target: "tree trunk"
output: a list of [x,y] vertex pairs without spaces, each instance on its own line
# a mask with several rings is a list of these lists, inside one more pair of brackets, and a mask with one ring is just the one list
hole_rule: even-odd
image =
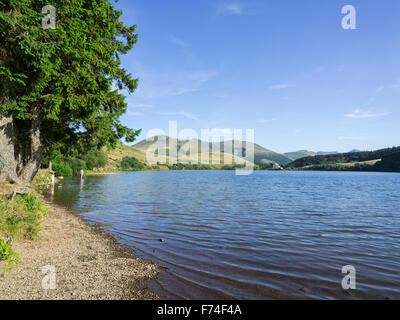
[[20,175],[20,179],[25,183],[29,185],[37,173],[40,167],[42,159],[43,151],[43,146],[41,140],[40,134],[41,134],[40,128],[41,124],[41,117],[40,106],[36,103],[32,108],[32,115],[34,116],[31,122],[31,126],[29,135],[30,137],[30,156],[22,170]]
[[21,182],[17,176],[17,163],[15,155],[15,137],[13,121],[12,117],[0,117],[0,181],[8,181],[8,182],[20,184]]

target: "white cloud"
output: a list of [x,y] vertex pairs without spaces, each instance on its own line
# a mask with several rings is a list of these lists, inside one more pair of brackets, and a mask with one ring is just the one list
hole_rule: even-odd
[[161,115],[174,116],[182,116],[188,119],[198,121],[200,120],[197,116],[191,113],[183,111],[178,111],[180,112],[158,112],[157,114]]
[[360,137],[350,136],[340,136],[339,135],[338,140],[362,140],[364,139]]
[[218,7],[218,13],[221,14],[242,15],[246,13],[245,12],[241,5],[240,5],[236,2],[228,2],[223,4]]
[[137,59],[132,62],[131,68],[137,71],[135,74],[140,80],[140,84],[134,96],[145,101],[149,99],[173,96],[179,96],[188,93],[201,90],[203,85],[218,74],[215,70],[193,70],[189,72],[185,69],[184,71],[175,70],[169,71],[168,70],[162,71],[156,69],[148,65],[141,63]]
[[233,134],[233,130],[229,128],[215,128],[211,129],[211,131],[214,135],[215,134],[223,136],[227,135],[231,135]]
[[130,107],[134,108],[143,109],[148,109],[153,108],[153,105],[147,104],[135,104]]
[[204,83],[209,81],[219,73],[215,71],[199,71],[201,72],[197,72],[190,75],[189,78],[194,80],[200,83]]
[[173,43],[181,47],[185,48],[189,46],[186,42],[179,38],[175,36],[172,35],[168,37],[168,40]]
[[270,86],[269,89],[274,90],[279,90],[291,88],[295,87],[295,85],[288,84],[286,83],[282,83],[284,84],[279,84]]
[[372,111],[366,110],[357,109],[352,113],[344,115],[349,118],[373,118],[382,117],[387,115],[390,113],[373,113]]
[[300,128],[293,130],[293,134],[297,135],[298,134],[302,133],[304,130],[304,128]]
[[141,116],[144,114],[141,112],[128,111],[127,114],[128,116],[133,117]]
[[187,88],[183,87],[181,88],[176,88],[169,93],[169,95],[173,96],[177,96],[192,92],[199,91],[199,89],[195,88]]
[[258,120],[258,122],[263,124],[271,122],[278,120],[278,118],[272,118],[268,119],[262,119]]
[[385,90],[388,89],[399,89],[400,87],[400,82],[398,81],[390,85],[384,86],[383,85],[377,88],[376,93],[380,93]]
[[230,92],[226,91],[222,91],[220,92],[219,92],[214,95],[216,98],[223,99],[228,98],[230,96]]

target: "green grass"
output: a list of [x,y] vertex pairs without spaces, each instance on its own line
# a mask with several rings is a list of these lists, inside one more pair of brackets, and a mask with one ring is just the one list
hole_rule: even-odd
[[42,205],[36,191],[25,195],[16,195],[13,201],[5,198],[0,199],[0,235],[4,237],[12,236],[15,239],[33,239],[31,240],[37,239],[40,228],[40,223],[41,221],[47,213],[47,209]]
[[331,169],[331,170],[336,168],[336,169],[340,170],[341,169],[347,169],[356,168],[357,166],[361,166],[368,165],[372,166],[381,161],[381,159],[374,159],[376,160],[372,160],[357,162],[349,162],[331,163],[303,166],[305,167],[293,168],[296,170],[311,170],[315,169],[319,170],[324,168]]
[[[6,269],[10,274],[18,266],[20,255],[12,249],[12,245],[3,240],[10,237],[15,240],[27,239],[32,240],[37,239],[40,229],[40,224],[44,217],[47,213],[47,209],[43,206],[36,191],[23,195],[17,195],[11,200],[5,196],[0,198],[0,261],[7,261]],[[42,170],[34,179],[32,186],[37,189],[50,183],[50,174],[46,171]],[[6,195],[12,194],[12,190],[15,189],[15,185],[0,183],[0,190]]]
[[146,158],[146,154],[144,151],[122,144],[124,143],[119,143],[115,149],[107,150],[105,147],[104,152],[105,150],[108,156],[108,161],[107,165],[103,168],[105,172],[106,171],[113,171],[118,170],[122,160],[125,157],[133,157],[145,164],[148,165]]
[[17,268],[19,264],[20,256],[17,252],[13,251],[11,244],[5,243],[7,242],[1,239],[0,240],[0,261],[7,261],[6,270],[9,273],[13,272],[15,268]]
[[38,174],[35,177],[32,182],[32,186],[35,188],[46,186],[49,186],[51,183],[51,174],[47,170],[41,169],[43,170],[39,170]]
[[341,163],[337,163],[337,165],[349,167],[353,167],[357,165],[375,165],[376,163],[381,161],[381,159],[375,159],[377,160],[373,160],[358,162],[353,162]]

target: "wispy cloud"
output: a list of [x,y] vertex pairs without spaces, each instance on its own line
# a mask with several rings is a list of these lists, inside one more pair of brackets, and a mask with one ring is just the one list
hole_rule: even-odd
[[395,89],[396,89],[400,88],[400,83],[396,83],[394,84],[393,84],[389,87]]
[[272,122],[278,120],[278,118],[271,118],[269,119],[262,119],[258,120],[258,124],[259,123],[263,124]]
[[218,92],[214,95],[216,98],[223,99],[227,98],[231,95],[230,92],[226,91],[220,91],[222,92]]
[[230,128],[215,128],[211,129],[211,131],[213,134],[223,136],[227,135],[231,135],[233,134],[233,130]]
[[149,109],[153,108],[153,105],[148,104],[144,104],[140,103],[141,104],[134,104],[129,107],[141,109]]
[[390,113],[375,113],[369,110],[365,110],[357,109],[352,113],[344,115],[349,118],[355,118],[359,119],[364,118],[376,118],[385,116],[389,114]]
[[190,75],[189,74],[189,78],[195,81],[200,83],[204,83],[209,81],[219,73],[215,71],[200,71],[202,72],[197,72]]
[[343,141],[344,140],[363,140],[363,138],[362,137],[348,136],[340,136],[336,139]]
[[170,35],[168,38],[169,41],[181,47],[186,48],[190,46],[186,43],[186,42],[179,38],[173,35]]
[[298,128],[294,130],[293,129],[293,134],[296,135],[302,133],[304,130],[304,128]]
[[135,98],[144,99],[144,103],[150,99],[173,96],[177,96],[201,90],[206,83],[219,74],[215,70],[205,69],[187,71],[186,69],[183,71],[175,70],[167,70],[161,71],[148,65],[142,63],[136,59],[131,66],[132,69],[136,70],[136,75],[141,79],[140,84],[136,92]]
[[183,111],[178,111],[180,112],[157,112],[158,115],[173,116],[182,116],[188,119],[198,121],[200,120],[197,116],[191,113]]
[[131,117],[143,116],[144,114],[141,112],[129,111],[128,109],[127,115]]
[[384,86],[384,85],[381,86],[377,88],[376,93],[380,93],[384,91],[384,90],[391,89],[399,89],[400,87],[400,81],[396,81],[398,82],[395,82],[389,85]]
[[283,84],[278,84],[270,86],[269,89],[274,90],[280,90],[296,87],[295,85],[286,83],[281,83]]
[[179,96],[188,93],[195,92],[201,90],[198,88],[188,88],[182,87],[180,88],[176,88],[173,90],[168,94],[167,95],[175,96]]
[[225,2],[218,7],[218,13],[221,14],[241,15],[245,14],[245,12],[243,8],[239,3],[235,2]]

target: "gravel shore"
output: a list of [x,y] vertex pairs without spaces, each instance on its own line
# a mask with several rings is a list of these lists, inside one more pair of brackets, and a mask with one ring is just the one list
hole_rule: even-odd
[[[157,295],[144,288],[145,281],[157,277],[160,270],[157,266],[142,259],[133,257],[132,252],[118,245],[112,236],[85,222],[78,216],[61,207],[45,202],[49,212],[41,224],[40,239],[35,241],[20,241],[13,243],[13,249],[21,255],[20,265],[12,274],[5,273],[5,262],[0,262],[0,300],[72,300],[107,300],[160,299]],[[55,268],[56,289],[43,289],[42,282],[45,277],[49,278],[49,273],[42,274],[43,267],[51,265]]]

